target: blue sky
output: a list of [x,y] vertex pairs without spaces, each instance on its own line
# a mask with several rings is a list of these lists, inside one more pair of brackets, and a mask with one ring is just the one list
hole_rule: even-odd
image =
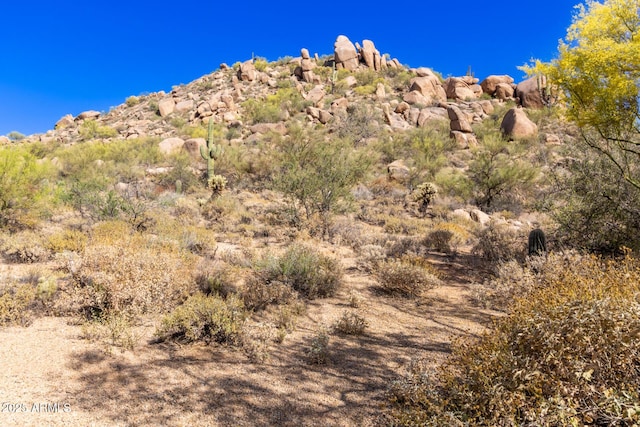
[[121,1],[22,0],[2,2],[0,11],[0,136],[15,130],[27,135],[46,132],[65,114],[76,115],[85,110],[105,111],[124,102],[128,96],[170,90],[172,86],[190,82],[217,69],[221,62],[229,64],[249,59],[254,55],[273,61],[286,56],[299,56],[301,47],[321,56],[333,53],[333,43],[338,35],[346,35],[354,43],[370,38],[382,54],[387,53],[409,67],[428,66],[444,76],[465,76],[469,67],[480,80],[490,74],[510,74],[518,83],[524,74],[516,68],[534,58],[549,60],[555,56],[559,39],[564,37],[578,0],[523,2],[504,1],[476,2],[461,0],[454,2],[385,2],[375,5],[371,2],[239,1]]

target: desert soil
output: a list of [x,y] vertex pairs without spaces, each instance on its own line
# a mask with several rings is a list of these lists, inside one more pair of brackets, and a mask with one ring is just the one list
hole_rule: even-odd
[[[378,426],[388,385],[401,375],[413,358],[424,358],[435,366],[447,356],[453,339],[480,334],[496,314],[473,306],[469,297],[476,279],[469,256],[463,253],[454,259],[433,256],[443,273],[444,285],[429,292],[426,298],[415,300],[380,295],[370,277],[357,269],[354,260],[346,257],[346,286],[335,298],[311,301],[305,314],[298,321],[296,329],[281,344],[270,343],[268,358],[263,362],[253,362],[241,351],[214,345],[153,344],[151,338],[157,323],[151,319],[138,327],[138,342],[133,350],[109,349],[103,343],[85,339],[76,318],[40,317],[27,327],[7,327],[0,329],[0,356],[2,371],[0,378],[0,426],[350,426]],[[353,290],[363,294],[365,302],[359,310],[369,324],[364,336],[330,335],[328,363],[322,365],[310,364],[305,350],[322,325],[330,326],[348,308],[348,293]],[[0,277],[7,277],[19,266],[3,264]]]

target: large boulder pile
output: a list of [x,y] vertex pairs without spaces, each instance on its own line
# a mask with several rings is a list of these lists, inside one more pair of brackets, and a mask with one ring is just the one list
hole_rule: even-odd
[[346,69],[351,71],[355,71],[362,65],[377,71],[388,67],[395,68],[403,68],[397,59],[387,61],[385,56],[380,54],[371,40],[364,40],[362,46],[352,43],[345,35],[339,35],[334,44],[334,61],[336,69]]
[[[364,99],[384,118],[386,127],[393,132],[401,132],[412,128],[430,126],[435,122],[448,121],[451,138],[455,139],[460,147],[469,148],[477,143],[472,126],[491,116],[495,105],[518,99],[525,108],[539,108],[545,105],[540,89],[540,78],[533,78],[516,85],[513,78],[507,75],[490,75],[480,82],[473,76],[451,77],[444,79],[430,68],[405,69],[398,60],[382,54],[371,40],[363,40],[361,45],[350,41],[348,37],[340,34],[334,44],[334,57],[321,63],[317,54],[311,56],[306,48],[300,49],[300,57],[291,59],[287,64],[278,63],[256,68],[256,62],[252,59],[230,67],[221,63],[220,69],[185,85],[175,86],[168,94],[163,91],[134,98],[108,112],[85,111],[76,116],[66,115],[55,124],[55,129],[37,137],[44,142],[59,141],[72,143],[81,140],[82,122],[93,119],[101,126],[109,127],[118,134],[107,138],[125,138],[156,137],[161,143],[161,151],[169,153],[185,148],[196,153],[201,140],[193,140],[178,131],[206,124],[210,120],[234,130],[235,140],[250,143],[268,132],[286,133],[285,122],[290,112],[284,103],[277,123],[245,125],[244,105],[248,99],[263,100],[274,94],[284,81],[298,92],[306,102],[304,111],[310,124],[329,124],[339,116],[348,116],[347,108]],[[402,79],[394,79],[393,83],[377,83],[374,93],[363,95],[357,90],[358,80],[356,73],[337,73],[336,70],[368,70],[381,71],[390,67],[397,68],[413,75],[403,87],[393,86]],[[536,135],[537,130],[523,111],[516,110],[507,113],[500,128],[508,138],[527,138]],[[342,93],[328,104],[327,96],[333,94],[338,76]],[[181,137],[183,142],[170,138]],[[332,67],[333,71],[321,67]]]

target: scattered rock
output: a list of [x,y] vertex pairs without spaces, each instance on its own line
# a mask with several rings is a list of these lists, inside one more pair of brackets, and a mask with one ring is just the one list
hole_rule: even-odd
[[501,123],[500,128],[504,135],[512,139],[530,138],[536,136],[538,131],[536,124],[530,120],[524,110],[520,108],[515,107],[507,111]]
[[175,101],[171,98],[165,98],[158,102],[158,110],[161,117],[165,117],[174,112],[175,106]]
[[60,119],[56,123],[54,127],[54,129],[59,130],[61,130],[69,127],[75,124],[73,116],[71,114],[67,114]]
[[100,116],[100,112],[92,110],[88,111],[86,111],[81,113],[76,117],[76,121],[96,119]]
[[[539,86],[538,78],[534,76],[518,84],[515,90],[515,95],[519,100],[521,106],[527,108],[543,108],[545,105],[541,96]],[[541,84],[545,84],[544,80]],[[544,79],[543,75],[542,79]]]
[[409,167],[405,164],[404,160],[400,159],[393,162],[387,165],[387,170],[389,179],[399,182],[405,182],[409,180],[410,176],[410,171]]
[[184,145],[185,141],[180,138],[174,137],[170,137],[172,138],[167,138],[163,140],[159,143],[159,149],[162,154],[169,155],[178,152]]

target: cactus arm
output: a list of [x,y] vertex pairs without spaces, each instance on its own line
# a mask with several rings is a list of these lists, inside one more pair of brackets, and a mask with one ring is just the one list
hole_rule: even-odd
[[200,145],[200,148],[199,146],[201,157],[205,160],[209,160],[208,147],[204,145]]

